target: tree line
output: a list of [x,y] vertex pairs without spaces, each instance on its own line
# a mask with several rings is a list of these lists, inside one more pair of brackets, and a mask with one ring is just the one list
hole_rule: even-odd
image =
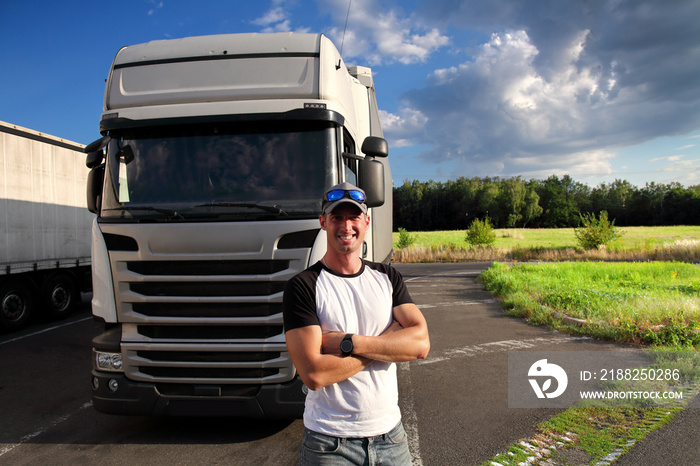
[[489,219],[495,228],[512,228],[516,227],[545,228],[579,227],[582,215],[591,214],[596,215],[603,211],[620,226],[700,225],[700,185],[685,187],[675,182],[668,184],[647,183],[644,187],[637,187],[625,180],[618,180],[593,187],[574,181],[568,174],[561,177],[553,175],[544,180],[524,180],[520,177],[506,178],[469,178],[461,177],[454,181],[440,182],[407,181],[393,190],[394,211],[393,215],[394,229],[403,228],[410,231],[429,231],[466,229],[474,219]]

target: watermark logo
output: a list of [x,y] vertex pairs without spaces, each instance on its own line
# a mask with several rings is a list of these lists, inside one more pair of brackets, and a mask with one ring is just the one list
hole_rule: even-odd
[[[546,359],[542,359],[535,362],[530,368],[528,372],[528,379],[537,397],[541,399],[545,398],[556,398],[563,394],[568,384],[568,378],[565,370],[556,364],[548,363]],[[553,379],[557,382],[556,388],[551,392]],[[540,386],[540,379],[543,381]]]
[[[585,406],[595,400],[596,407],[615,408],[664,407],[686,402],[697,394],[694,381],[684,378],[692,370],[700,370],[700,352],[696,351],[660,353],[643,349],[625,350],[568,351],[546,351],[512,350],[508,352],[508,406],[512,408],[567,408],[580,402]],[[689,407],[700,407],[700,403],[688,403]]]

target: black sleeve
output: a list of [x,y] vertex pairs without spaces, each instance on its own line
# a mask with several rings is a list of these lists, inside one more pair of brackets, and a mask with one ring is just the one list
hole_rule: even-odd
[[397,270],[390,266],[388,268],[389,272],[390,270],[389,276],[391,280],[393,287],[392,306],[395,307],[400,305],[410,303],[414,303],[409,293],[402,276]]
[[297,328],[314,325],[320,325],[316,311],[315,288],[316,281],[318,277],[318,272],[312,268],[300,273],[288,281],[285,287],[283,298],[283,310],[284,328],[285,332]]

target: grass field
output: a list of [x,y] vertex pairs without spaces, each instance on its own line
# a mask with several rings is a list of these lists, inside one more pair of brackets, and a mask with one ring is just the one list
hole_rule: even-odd
[[[502,263],[496,263],[479,277],[487,289],[503,299],[503,304],[509,314],[526,318],[535,325],[548,325],[568,332],[628,343],[683,346],[700,345],[700,265],[676,262],[591,262],[572,262],[506,265]],[[564,315],[575,319],[562,319]]]
[[553,260],[576,259],[643,260],[681,260],[700,261],[700,226],[676,226],[672,227],[623,227],[618,229],[622,234],[621,238],[598,250],[584,251],[578,247],[573,228],[559,229],[495,229],[497,239],[491,248],[472,248],[465,241],[465,231],[408,232],[415,240],[412,246],[402,249],[397,248],[399,234],[394,232],[395,261],[400,262],[444,261],[473,260],[481,261],[498,260]]
[[[479,277],[485,287],[501,299],[508,315],[526,318],[532,324],[545,325],[563,332],[634,344],[651,345],[661,367],[681,370],[681,385],[672,383],[657,389],[686,391],[687,399],[676,406],[650,407],[641,403],[637,406],[614,408],[579,403],[536,426],[537,434],[513,444],[504,452],[483,463],[505,465],[536,464],[598,464],[606,459],[615,459],[646,438],[648,434],[670,422],[697,393],[700,377],[700,364],[696,351],[700,344],[700,265],[680,262],[640,262],[567,261],[530,263],[495,263]],[[633,385],[624,389],[639,389]]]
[[[519,465],[534,461],[538,464],[598,464],[606,458],[618,458],[653,431],[662,428],[697,394],[700,377],[700,364],[696,351],[700,343],[700,265],[680,262],[566,262],[516,263],[495,263],[479,277],[485,287],[501,299],[507,314],[526,318],[532,324],[549,326],[563,332],[635,344],[650,345],[660,367],[680,370],[680,385],[672,383],[658,389],[685,390],[688,397],[677,406],[650,407],[643,405],[620,408],[602,407],[581,402],[536,426],[537,434],[513,444],[507,450],[482,464]],[[624,389],[638,389],[634,386]]]
[[[635,344],[680,345],[700,345],[700,259],[700,226],[677,226],[673,227],[640,227],[620,228],[621,237],[605,248],[589,251],[578,248],[573,229],[518,229],[496,230],[497,240],[491,248],[473,248],[465,243],[465,231],[415,232],[413,245],[395,251],[395,260],[399,262],[422,262],[472,260],[514,262],[514,265],[495,264],[480,277],[488,289],[502,298],[511,315],[524,317],[536,325],[548,325],[575,333]],[[395,233],[393,241],[398,242],[399,234]]]

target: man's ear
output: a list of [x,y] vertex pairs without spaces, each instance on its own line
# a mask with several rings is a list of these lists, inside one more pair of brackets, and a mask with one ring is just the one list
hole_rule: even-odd
[[324,215],[320,215],[319,218],[320,225],[323,231],[324,230],[325,232],[326,228],[326,220]]

